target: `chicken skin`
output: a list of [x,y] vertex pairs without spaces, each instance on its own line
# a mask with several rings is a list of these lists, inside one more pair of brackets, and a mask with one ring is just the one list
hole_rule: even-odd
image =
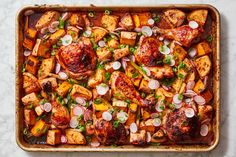
[[139,93],[138,93],[133,85],[131,80],[123,73],[118,71],[116,71],[112,73],[111,78],[111,84],[112,94],[115,98],[124,100],[129,99],[133,102],[139,104],[141,106],[145,106],[147,105],[141,97]]
[[61,65],[71,77],[76,78],[85,77],[91,75],[96,65],[96,55],[94,51],[93,50],[92,45],[89,39],[84,37],[82,37],[78,39],[78,43],[73,43],[67,46],[62,46],[59,50],[56,56],[58,61]]

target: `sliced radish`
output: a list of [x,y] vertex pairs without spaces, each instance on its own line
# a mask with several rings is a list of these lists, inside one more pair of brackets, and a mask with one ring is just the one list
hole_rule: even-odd
[[46,103],[45,102],[43,106],[44,110],[44,111],[49,112],[52,110],[52,106],[51,103],[47,102]]
[[92,33],[92,31],[91,30],[87,30],[82,34],[86,37],[90,37]]
[[204,124],[201,126],[200,133],[200,135],[203,136],[207,136],[209,130],[208,125]]
[[123,57],[121,63],[123,68],[126,69],[127,65],[127,63],[125,59]]
[[102,117],[102,118],[107,121],[111,121],[112,120],[112,116],[110,112],[107,111],[103,112]]
[[86,104],[86,102],[84,98],[80,97],[76,97],[75,101],[79,104],[83,106],[87,105]]
[[203,81],[204,87],[205,88],[201,90],[204,91],[206,89],[208,80],[208,76],[205,76]]
[[25,55],[23,56],[27,56],[26,57],[30,55],[31,55],[32,52],[28,50],[25,50],[23,54]]
[[68,35],[65,35],[62,39],[61,37],[62,44],[63,46],[67,46],[71,44],[73,39],[72,40],[72,36],[67,34]]
[[84,114],[84,109],[83,108],[79,106],[75,106],[74,108],[73,106],[73,114],[76,116],[80,116]]
[[75,116],[71,118],[70,123],[70,127],[72,128],[76,128],[78,125],[78,121],[76,116]]
[[134,31],[139,32],[143,31],[142,30],[141,28],[135,28]]
[[152,117],[153,119],[159,117],[159,114],[157,113],[152,113],[151,115],[151,119]]
[[114,32],[110,32],[110,34],[112,34],[118,37],[119,39],[120,35],[118,33]]
[[135,62],[135,56],[133,55],[130,56],[131,61]]
[[64,80],[68,79],[68,75],[64,72],[59,72],[58,74],[60,78]]
[[121,111],[117,114],[117,118],[120,122],[121,123],[125,123],[126,122],[128,118],[128,114],[125,112]]
[[146,73],[147,76],[150,76],[151,74],[150,70],[146,67],[144,65],[142,68]]
[[57,75],[59,73],[61,69],[61,65],[58,63],[56,63],[55,72]]
[[148,87],[151,89],[155,89],[159,88],[160,84],[159,81],[152,79],[148,82]]
[[91,29],[100,29],[106,32],[107,33],[108,33],[110,32],[106,29],[102,27],[96,26],[95,26]]
[[175,64],[175,60],[172,58],[170,61],[170,66],[174,66]]
[[169,86],[170,87],[163,85],[162,85],[162,88],[167,91],[168,91],[172,88]]
[[114,70],[116,70],[120,69],[121,65],[122,64],[118,61],[114,61],[116,62],[113,62],[112,66]]
[[164,40],[164,37],[159,37],[159,40],[162,41]]
[[138,127],[137,127],[136,123],[131,123],[130,128],[130,132],[135,133],[138,131]]
[[59,24],[59,21],[55,21],[51,23],[50,26],[52,28],[57,28]]
[[149,25],[152,25],[156,22],[151,18],[149,19],[147,20],[149,21],[147,21]]
[[164,40],[164,45],[169,45],[170,43],[171,42],[167,39]]
[[53,28],[54,27],[48,27],[48,31],[51,33],[53,33],[57,31],[57,27]]
[[170,48],[165,45],[159,47],[159,51],[163,54],[166,54],[164,55],[170,54]]
[[98,42],[98,46],[101,47],[105,47],[106,44],[105,41],[101,40]]
[[70,13],[66,12],[62,14],[61,18],[64,22],[65,21],[69,18],[69,14]]
[[197,95],[193,90],[186,90],[186,91],[183,95],[187,97],[193,97]]
[[178,109],[182,107],[182,102],[177,104],[175,103],[174,102],[175,109]]
[[61,135],[61,143],[67,143],[67,137],[65,135]]
[[191,81],[189,81],[186,86],[187,91],[188,90],[192,90],[195,85],[195,81],[193,80]]
[[77,25],[76,24],[76,28],[80,29],[78,30],[83,30],[83,28]]
[[186,98],[185,101],[185,103],[190,104],[188,103],[192,102],[192,98]]
[[126,30],[126,29],[122,27],[119,27],[114,30],[115,31],[119,31]]
[[[165,106],[161,104],[157,103],[155,107],[156,111],[161,112],[163,112]],[[162,106],[163,106],[163,107],[162,108]]]
[[151,28],[148,26],[143,26],[141,29],[142,33],[146,36],[152,36],[152,32],[153,33]]
[[46,34],[48,31],[48,27],[45,27],[41,29],[40,32],[42,34]]
[[44,111],[44,104],[40,105],[39,105],[42,111]]
[[197,95],[193,97],[194,101],[199,105],[204,105],[206,103],[205,99],[201,96],[199,95]]
[[188,55],[192,58],[196,56],[197,52],[196,48],[190,48],[188,52]]
[[195,113],[193,109],[194,108],[187,108],[186,107],[185,112],[186,117],[191,118],[195,115]]
[[96,86],[97,93],[100,95],[104,95],[108,92],[109,88],[109,86],[103,83],[99,84],[101,85]]
[[100,146],[100,142],[96,141],[94,141],[89,144],[93,147],[99,147]]
[[173,100],[174,104],[180,104],[182,101],[182,99],[179,99],[180,95],[181,94],[176,94],[173,96]]
[[195,21],[189,21],[189,26],[193,29],[199,28],[197,27],[199,26],[198,23]]
[[160,118],[157,118],[153,119],[153,124],[156,128],[157,127],[161,125],[161,119]]
[[152,133],[148,132],[146,134],[146,139],[147,143],[151,142],[151,134]]

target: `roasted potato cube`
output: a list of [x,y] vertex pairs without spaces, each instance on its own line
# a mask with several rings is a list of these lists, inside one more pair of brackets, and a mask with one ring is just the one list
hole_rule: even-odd
[[129,30],[132,30],[134,28],[134,24],[131,16],[129,13],[126,13],[121,19],[121,20],[120,24],[125,28]]
[[130,112],[135,113],[137,111],[138,105],[134,103],[131,103],[129,108],[130,110]]
[[128,114],[128,118],[126,122],[126,126],[130,126],[131,124],[136,122],[136,114],[138,107],[138,105],[134,103],[131,103],[129,109]]
[[172,98],[174,96],[172,92],[169,92],[167,91],[163,88],[158,88],[159,91],[166,97]]
[[125,46],[124,48],[114,50],[114,60],[119,60],[119,59],[128,55],[129,55],[129,46]]
[[185,80],[186,82],[193,81],[195,80],[196,74],[195,76],[195,71],[190,71],[192,72],[189,72]]
[[142,119],[145,120],[149,119],[150,117],[151,119],[151,116],[149,112],[144,109],[141,110],[142,115]]
[[197,44],[196,49],[197,47],[197,50],[198,56],[202,56],[212,52],[212,50],[208,42],[204,41],[202,42]]
[[86,144],[86,140],[84,136],[80,131],[79,129],[66,129],[65,133],[66,131],[67,143],[70,144],[78,144],[82,145]]
[[146,93],[150,93],[151,91],[151,90],[148,86],[148,81],[144,79],[143,78],[140,84],[139,89],[140,90]]
[[103,61],[111,58],[112,56],[112,52],[106,47],[102,47],[104,48],[98,48],[96,51],[96,55],[97,53],[98,59],[99,61]]
[[69,36],[70,34],[73,40],[73,42],[76,42],[78,38],[80,30],[77,28],[73,26],[68,26],[67,29],[67,33]]
[[63,29],[60,29],[58,30],[51,35],[47,42],[48,42],[49,46],[50,45],[56,44],[59,39],[63,37],[66,33],[67,32]]
[[177,27],[183,24],[184,20],[185,20],[186,16],[184,12],[178,9],[169,9],[163,12],[163,13],[165,16],[173,26],[173,27]]
[[43,90],[43,91],[48,92],[52,92],[52,90],[57,88],[58,86],[56,78],[52,77],[48,78],[42,79],[38,81],[40,85]]
[[198,72],[200,77],[202,78],[208,74],[209,74],[211,67],[211,61],[209,57],[210,56],[205,55],[205,56],[200,57],[195,60],[195,62],[196,68]]
[[121,33],[120,44],[124,44],[132,46],[134,46],[136,41],[137,33],[136,32],[132,32],[122,31]]
[[36,30],[32,28],[28,28],[25,32],[24,36],[25,35],[24,39],[23,44],[24,47],[30,50],[32,50],[34,46],[37,34],[37,30]]
[[185,68],[187,71],[191,71],[189,70],[193,69],[193,65],[192,64],[188,58],[186,58],[183,60],[184,66],[185,64]]
[[128,104],[127,102],[121,100],[113,99],[112,104],[112,106],[116,107],[127,108]]
[[56,145],[61,143],[61,131],[59,130],[48,130],[47,137],[47,141],[46,139],[47,144],[52,145]]
[[95,74],[89,77],[88,82],[88,86],[92,88],[94,88],[98,85],[104,81],[105,71],[104,69],[96,69]]
[[32,56],[29,56],[27,59],[27,61],[25,67],[26,71],[34,75],[37,73],[38,65],[39,65],[39,61],[36,57]]
[[34,42],[30,39],[26,38],[24,38],[23,45],[26,49],[31,50],[32,50],[34,46]]
[[44,134],[44,132],[45,134],[48,128],[49,128],[47,124],[42,120],[38,120],[40,121],[37,121],[31,130],[32,135],[36,137],[38,137]]
[[198,94],[200,94],[205,88],[205,86],[201,79],[199,79],[196,83],[193,89],[193,91],[197,93]]
[[24,119],[27,125],[34,125],[36,122],[36,116],[34,110],[26,109],[25,107],[24,112]]
[[109,40],[108,41],[107,43],[108,47],[112,48],[117,49],[119,45],[119,41],[117,39],[113,38]]
[[42,107],[39,106],[41,105],[39,105],[35,107],[35,111],[38,116],[41,116],[43,114],[44,110],[43,111]]
[[85,21],[83,17],[82,16],[82,15],[75,13],[73,13],[68,20],[68,24],[72,26],[76,26],[83,27],[85,26]]
[[179,78],[177,79],[173,82],[172,87],[175,91],[177,93],[178,93],[182,85],[183,81],[184,80]]
[[97,42],[103,38],[108,32],[103,29],[99,28],[94,28],[93,30],[92,28],[92,33],[94,37],[95,42]]
[[93,103],[93,109],[96,111],[105,111],[111,108],[112,108],[111,104],[106,100],[102,98],[98,98],[94,100]]
[[36,45],[35,43],[32,53],[33,56],[39,56],[41,57],[48,58],[50,57],[49,48],[50,47],[46,42],[41,39],[37,39],[36,41]]
[[28,94],[33,92],[37,92],[41,90],[40,86],[37,79],[33,74],[26,72],[24,72],[23,75],[23,87],[27,95]]
[[73,85],[73,86],[70,94],[72,98],[76,98],[78,96],[86,98],[88,100],[90,100],[92,97],[92,92],[84,87],[76,84]]
[[58,12],[54,11],[48,11],[44,13],[37,22],[35,26],[35,27],[37,30],[41,29],[45,27],[48,27],[50,23],[59,19],[60,15]]
[[153,124],[153,119],[149,119],[145,121],[143,121],[141,122],[139,128],[142,130],[146,130],[148,132],[154,133],[155,131],[155,126]]
[[196,10],[191,12],[187,17],[188,21],[195,21],[199,24],[203,26],[205,23],[207,18],[208,12],[208,10],[204,10],[202,9],[200,10]]
[[165,134],[162,129],[159,129],[156,133],[152,135],[151,142],[156,142],[161,143],[166,141],[167,140],[167,136],[166,138]]
[[133,18],[135,26],[136,27],[138,28],[144,26],[149,26],[150,24],[149,25],[148,21],[151,17],[151,13],[147,12],[143,12],[145,13],[140,13],[133,15]]
[[38,78],[41,79],[47,77],[49,73],[50,73],[54,70],[55,64],[55,59],[54,57],[52,58],[44,59],[42,62],[42,63],[38,71]]
[[136,87],[139,87],[140,81],[141,83],[142,76],[143,75],[139,73],[133,66],[128,63],[127,62],[126,70],[125,68],[125,73],[131,80]]
[[211,120],[212,116],[212,112],[213,110],[212,106],[208,105],[198,105],[198,109],[199,121],[201,122],[205,120]]
[[169,78],[170,78],[174,77],[174,73],[172,67],[166,64],[165,64],[161,67],[148,67],[148,68],[153,76],[158,79]]
[[211,101],[211,100],[213,97],[212,92],[210,90],[206,90],[200,94],[205,100],[206,104]]
[[24,105],[33,105],[34,107],[38,105],[39,103],[39,99],[35,93],[30,93],[32,94],[28,94],[26,95],[21,99]]
[[130,143],[136,145],[142,145],[146,144],[146,131],[144,130],[139,131],[141,132],[135,133],[130,133]]
[[174,48],[173,53],[173,55],[175,59],[175,64],[178,65],[182,60],[183,62],[183,60],[187,54],[187,51],[186,53],[185,49],[178,45],[177,44]]
[[70,82],[65,81],[63,83],[62,81],[62,85],[61,83],[58,88],[57,87],[56,91],[60,96],[64,97],[70,89],[71,87],[72,89],[72,84],[68,83]]
[[186,83],[183,82],[179,91],[179,93],[184,93],[184,92],[186,88]]
[[101,22],[102,27],[106,28],[108,31],[112,32],[116,29],[119,19],[119,17],[114,15],[106,15],[105,13],[102,17]]

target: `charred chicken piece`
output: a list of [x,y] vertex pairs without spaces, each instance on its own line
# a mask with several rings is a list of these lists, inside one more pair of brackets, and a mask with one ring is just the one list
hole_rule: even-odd
[[70,117],[68,109],[60,104],[59,105],[56,101],[52,102],[52,109],[51,120],[52,124],[56,126],[57,128],[64,129],[68,126],[70,119]]
[[154,30],[154,32],[162,34],[165,38],[171,39],[175,40],[184,46],[189,47],[194,39],[199,36],[200,32],[201,32],[201,28],[193,29],[189,26],[188,25],[184,25],[177,28],[171,29],[163,29],[156,27]]
[[146,102],[145,104],[144,101],[141,97],[139,93],[138,93],[133,85],[131,80],[123,73],[118,71],[116,71],[112,73],[111,78],[111,86],[112,94],[115,98],[124,100],[128,98],[129,99],[133,102],[140,105],[141,106],[146,106]]
[[160,41],[155,38],[151,37],[146,37],[142,36],[140,39],[139,44],[139,46],[136,53],[135,54],[135,58],[140,65],[142,65],[142,64],[146,66],[152,66],[156,65],[156,61],[161,60],[163,57],[164,56],[160,53],[159,48],[162,44]]
[[63,46],[59,49],[57,54],[56,56],[58,61],[61,65],[71,77],[79,79],[79,78],[83,78],[88,76],[91,75],[96,65],[96,55],[94,51],[93,50],[92,45],[89,39],[84,37],[82,37],[78,39],[78,43],[73,43],[67,46]]
[[193,137],[196,132],[198,124],[198,121],[196,116],[195,116],[191,118],[186,117],[185,112],[185,107],[183,107],[178,110],[174,110],[173,112],[168,112],[163,118],[163,123],[164,129],[165,129],[170,140],[172,140],[177,143],[182,143],[180,142],[185,141],[191,139],[191,137]]

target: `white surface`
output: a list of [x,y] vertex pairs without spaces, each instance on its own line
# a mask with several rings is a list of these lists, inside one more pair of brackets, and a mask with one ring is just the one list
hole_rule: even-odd
[[[151,0],[141,0],[137,2],[137,0],[132,1],[130,0],[101,0],[93,1],[63,0],[65,1],[55,0],[46,1],[42,0],[40,1],[26,0],[1,0],[0,7],[0,103],[1,107],[0,116],[0,156],[5,157],[18,156],[16,157],[31,156],[46,156],[50,157],[73,156],[99,156],[108,157],[112,156],[119,157],[117,156],[127,157],[125,156],[134,157],[144,156],[149,157],[155,156],[174,157],[186,156],[184,157],[193,156],[191,157],[199,156],[220,157],[224,156],[231,157],[236,156],[236,99],[236,83],[235,79],[236,75],[236,68],[235,64],[236,54],[235,49],[236,51],[236,18],[235,20],[236,12],[236,1],[234,0],[181,0],[167,0],[163,1]],[[218,8],[221,14],[222,26],[222,36],[221,67],[222,71],[221,82],[222,86],[221,91],[221,114],[222,112],[221,121],[221,133],[220,142],[217,148],[211,152],[205,153],[136,153],[61,153],[39,153],[25,152],[18,147],[15,141],[14,115],[15,107],[14,109],[15,103],[14,101],[15,97],[15,54],[15,16],[17,11],[21,6],[38,3],[39,4],[77,4],[75,5],[84,4],[113,5],[131,4],[129,5],[142,5],[146,4],[153,5],[157,5],[161,3],[208,3],[213,5]]]

